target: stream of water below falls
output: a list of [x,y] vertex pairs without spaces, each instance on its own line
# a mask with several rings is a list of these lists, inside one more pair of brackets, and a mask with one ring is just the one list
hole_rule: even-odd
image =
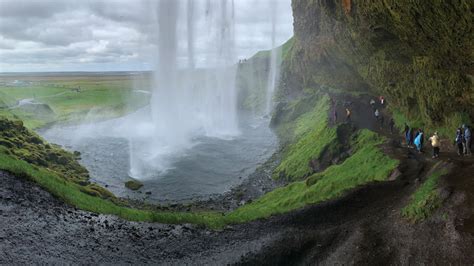
[[76,138],[81,126],[59,126],[38,132],[49,142],[61,145],[68,150],[81,152],[81,163],[89,170],[92,181],[106,187],[116,195],[122,197],[136,199],[145,199],[149,202],[161,203],[179,201],[189,201],[197,199],[205,199],[214,194],[224,193],[240,183],[252,173],[274,153],[277,146],[277,138],[268,126],[269,119],[253,117],[247,117],[240,122],[240,128],[241,134],[231,139],[221,139],[201,136],[193,139],[193,145],[188,149],[173,157],[170,169],[145,180],[140,180],[144,185],[139,191],[133,191],[125,188],[124,183],[130,179],[129,175],[130,163],[129,144],[127,139],[116,137],[100,136],[93,134]]

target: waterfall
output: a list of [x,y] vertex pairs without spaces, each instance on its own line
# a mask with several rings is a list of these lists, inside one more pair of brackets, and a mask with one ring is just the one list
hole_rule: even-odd
[[[193,139],[200,136],[214,137],[227,139],[239,135],[237,111],[236,73],[234,3],[227,0],[201,2],[190,0],[175,0],[160,0],[157,7],[157,49],[153,56],[157,67],[154,72],[153,89],[149,108],[136,115],[133,127],[140,131],[139,137],[135,136],[130,138],[130,175],[139,179],[147,178],[167,169],[167,162],[170,157],[181,153],[193,145]],[[206,69],[196,69],[195,51],[196,47],[195,30],[210,33],[204,48],[206,56]],[[185,67],[179,62],[185,53],[187,63]],[[179,34],[181,25],[186,25],[186,34]],[[199,17],[206,17],[205,22],[199,21]],[[179,47],[187,47],[186,51],[180,51]],[[202,12],[203,16],[195,12]]]

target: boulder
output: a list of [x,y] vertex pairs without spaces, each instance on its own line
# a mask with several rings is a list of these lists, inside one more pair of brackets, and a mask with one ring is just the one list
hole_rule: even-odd
[[132,190],[136,190],[140,189],[143,185],[142,183],[136,180],[131,180],[126,182],[125,183],[125,187],[127,187],[127,188]]

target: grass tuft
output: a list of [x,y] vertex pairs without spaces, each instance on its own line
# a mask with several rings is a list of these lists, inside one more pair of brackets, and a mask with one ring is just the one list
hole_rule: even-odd
[[437,188],[439,180],[442,175],[446,174],[446,171],[437,171],[430,175],[426,180],[415,192],[412,196],[410,201],[408,205],[401,210],[402,216],[414,222],[422,221],[429,217],[438,207],[440,207],[442,202],[439,196]]

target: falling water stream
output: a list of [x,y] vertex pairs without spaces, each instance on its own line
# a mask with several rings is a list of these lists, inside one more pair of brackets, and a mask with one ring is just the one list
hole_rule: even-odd
[[270,64],[268,76],[266,95],[266,114],[270,114],[273,108],[273,98],[275,90],[278,84],[279,79],[281,55],[281,50],[276,48],[276,31],[277,17],[278,19],[277,13],[277,9],[278,1],[270,2],[271,18],[271,39]]

